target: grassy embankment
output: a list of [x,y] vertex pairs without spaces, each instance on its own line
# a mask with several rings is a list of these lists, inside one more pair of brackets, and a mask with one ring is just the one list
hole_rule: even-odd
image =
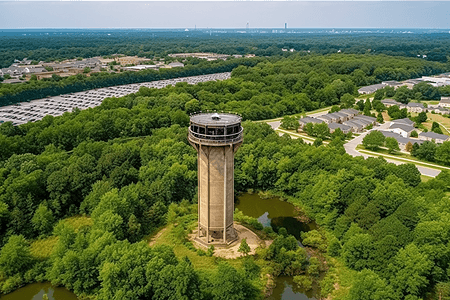
[[358,145],[356,148],[359,152],[372,155],[377,155],[382,156],[389,159],[400,161],[407,163],[413,163],[425,167],[441,170],[450,170],[450,168],[446,166],[437,163],[433,163],[426,161],[421,160],[408,154],[402,153],[404,152],[399,152],[389,153],[389,151],[385,149],[378,148],[377,150],[371,150],[373,149],[367,150],[363,145]]
[[310,115],[322,112],[326,112],[330,110],[331,108],[331,106],[323,108],[303,113],[299,113],[291,115],[286,115],[282,117],[272,119],[255,121],[256,122],[264,122],[268,123],[269,122],[280,121],[285,117],[296,117],[300,118],[303,115],[309,116]]

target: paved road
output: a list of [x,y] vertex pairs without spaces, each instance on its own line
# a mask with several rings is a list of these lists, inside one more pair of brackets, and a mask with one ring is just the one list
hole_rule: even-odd
[[[362,156],[366,158],[372,155],[370,155],[358,152],[356,148],[360,143],[361,145],[363,139],[371,130],[368,131],[363,133],[359,136],[353,139],[344,145],[347,153],[353,156]],[[433,177],[436,177],[441,171],[436,169],[424,167],[416,164],[417,169],[419,170],[422,175]],[[384,130],[389,128],[391,122],[388,121],[373,129],[372,130]],[[397,160],[393,160],[385,158],[389,163],[393,163],[399,165],[405,163]]]
[[[367,131],[356,137],[347,143],[343,145],[345,149],[348,154],[355,157],[358,156],[362,156],[365,158],[370,157],[374,157],[374,156],[362,153],[356,150],[356,148],[359,144],[363,144],[362,143],[363,138],[371,131]],[[424,167],[425,166],[416,165],[417,168],[422,175],[433,177],[436,177],[441,171],[436,169]],[[371,130],[384,130],[389,129],[390,123],[389,121],[376,127]],[[280,121],[273,121],[268,123],[275,131],[280,125]],[[389,163],[393,163],[398,165],[405,163],[397,160],[393,160],[385,158]],[[328,112],[321,112],[314,114],[308,116],[317,116],[322,115]],[[312,143],[305,139],[303,140],[307,142]],[[294,136],[293,136],[293,138],[299,138]]]

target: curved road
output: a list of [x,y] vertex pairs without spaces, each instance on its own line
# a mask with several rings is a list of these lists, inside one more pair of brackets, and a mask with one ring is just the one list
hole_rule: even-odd
[[[348,154],[354,157],[359,156],[363,156],[364,158],[371,157],[375,157],[377,156],[370,155],[357,151],[356,148],[360,143],[361,145],[363,139],[371,130],[365,132],[346,143],[344,146],[345,149]],[[441,171],[437,169],[425,167],[421,165],[415,165],[421,174],[427,176],[432,177],[436,177]],[[384,130],[390,127],[390,122],[385,122],[385,123],[375,127],[373,130]],[[279,119],[275,121],[267,122],[274,130],[278,128],[281,122]],[[389,163],[393,163],[397,165],[407,163],[401,161],[389,159],[384,157]],[[321,112],[319,113],[309,115],[309,117],[322,115],[328,112]],[[412,160],[411,163],[415,163]],[[310,141],[304,140],[308,142]]]

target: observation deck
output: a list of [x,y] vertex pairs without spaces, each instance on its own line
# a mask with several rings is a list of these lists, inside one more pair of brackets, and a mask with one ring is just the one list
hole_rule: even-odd
[[205,146],[223,146],[231,144],[238,144],[243,142],[243,129],[241,126],[241,117],[237,115],[225,113],[201,113],[190,116],[190,122],[188,139],[191,143],[204,145]]

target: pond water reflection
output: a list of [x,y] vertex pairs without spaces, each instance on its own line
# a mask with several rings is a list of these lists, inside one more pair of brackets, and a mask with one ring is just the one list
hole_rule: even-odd
[[289,234],[294,235],[297,239],[301,241],[301,232],[306,232],[316,228],[318,226],[313,222],[306,223],[302,222],[298,219],[299,213],[292,204],[281,200],[277,197],[268,199],[263,199],[257,194],[252,194],[244,193],[238,197],[235,207],[244,213],[244,215],[250,216],[258,219],[261,224],[266,227],[271,226],[276,231],[281,227],[286,228]]
[[49,300],[76,300],[78,299],[75,294],[63,287],[53,287],[48,281],[43,283],[32,283],[20,288],[13,292],[6,295],[2,295],[0,298],[2,300],[42,300],[44,294],[47,294]]
[[[281,200],[278,198],[263,199],[257,194],[252,194],[244,193],[238,197],[235,207],[241,211],[245,215],[257,218],[260,223],[265,227],[271,226],[277,232],[280,227],[284,227],[290,235],[294,235],[301,243],[301,233],[309,231],[317,228],[316,222],[302,222],[298,219],[299,213],[292,204]],[[313,285],[313,289],[309,291],[302,290],[293,282],[292,277],[286,276],[281,276],[276,279],[276,286],[272,294],[268,299],[273,300],[315,300],[319,290],[317,285]]]

